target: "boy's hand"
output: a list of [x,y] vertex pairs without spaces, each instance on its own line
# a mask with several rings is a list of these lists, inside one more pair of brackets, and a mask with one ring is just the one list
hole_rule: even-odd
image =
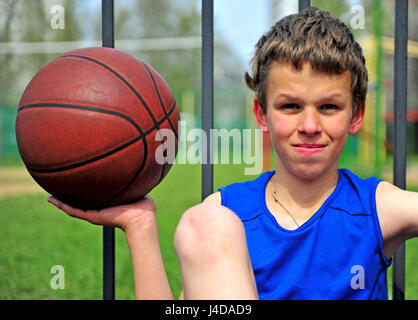
[[106,208],[101,210],[85,210],[74,208],[67,204],[66,204],[51,196],[46,200],[66,213],[70,216],[84,220],[96,225],[110,226],[119,228],[126,232],[126,228],[131,228],[140,227],[144,225],[149,225],[150,222],[155,222],[155,212],[156,208],[153,200],[149,195],[134,203]]
[[71,216],[77,218],[88,221],[93,224],[100,225],[118,227],[122,229],[125,233],[132,259],[136,298],[139,299],[152,299],[156,300],[173,298],[165,270],[158,239],[158,230],[156,221],[155,208],[154,202],[150,196],[147,196],[142,199],[134,203],[106,208],[101,210],[85,210],[74,208],[69,205],[62,202],[53,197],[49,197],[48,201]]

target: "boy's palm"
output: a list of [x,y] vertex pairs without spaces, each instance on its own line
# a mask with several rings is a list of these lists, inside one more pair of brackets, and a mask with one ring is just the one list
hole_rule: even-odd
[[120,228],[125,231],[126,227],[136,224],[140,224],[142,219],[144,220],[150,217],[154,218],[156,208],[153,200],[149,195],[134,203],[111,207],[100,210],[84,210],[73,207],[51,196],[47,200],[70,216],[84,220],[96,225],[111,226]]

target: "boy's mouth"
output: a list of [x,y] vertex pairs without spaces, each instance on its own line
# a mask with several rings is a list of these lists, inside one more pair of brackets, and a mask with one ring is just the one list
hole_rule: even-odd
[[313,155],[321,152],[328,146],[325,144],[309,144],[306,143],[302,144],[292,144],[292,147],[298,152],[304,155]]

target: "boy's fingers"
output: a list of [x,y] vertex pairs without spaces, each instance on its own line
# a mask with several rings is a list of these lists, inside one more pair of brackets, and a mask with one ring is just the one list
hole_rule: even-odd
[[83,211],[79,209],[74,208],[69,205],[64,203],[57,199],[51,196],[52,197],[48,197],[47,201],[54,205],[58,208],[65,212],[69,215],[75,217],[81,218],[85,218],[85,215]]
[[[49,196],[47,201],[66,213],[70,216],[84,220],[97,225],[103,225],[119,227],[122,225],[125,218],[134,212],[141,212],[142,210],[153,211],[155,212],[155,204],[153,200],[150,196],[146,196],[135,203],[116,206],[118,207],[110,207],[99,211],[97,210],[84,210],[73,207],[59,200],[52,196]],[[120,216],[124,216],[121,220]]]
[[61,209],[62,203],[63,202],[61,202],[55,198],[51,196],[47,198],[47,201],[52,204]]

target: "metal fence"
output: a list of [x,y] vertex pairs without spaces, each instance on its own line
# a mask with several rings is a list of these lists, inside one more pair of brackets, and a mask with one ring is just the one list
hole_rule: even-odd
[[[400,188],[406,189],[406,174],[407,100],[407,50],[408,28],[408,0],[396,0],[395,8],[395,21],[394,90],[395,101],[394,106],[394,159],[393,168],[394,184]],[[213,125],[213,66],[214,56],[213,13],[213,0],[202,0],[202,128],[207,134],[209,147],[212,143],[209,132]],[[111,300],[115,298],[115,244],[114,227],[103,227],[103,299]],[[405,296],[405,243],[396,252],[393,258],[393,286],[392,291],[394,300],[403,300]],[[102,47],[114,47],[114,5],[113,0],[102,0]],[[213,165],[209,153],[203,155],[203,159],[207,159],[202,166],[202,200],[213,192]],[[310,0],[299,0],[299,12],[310,6]]]

